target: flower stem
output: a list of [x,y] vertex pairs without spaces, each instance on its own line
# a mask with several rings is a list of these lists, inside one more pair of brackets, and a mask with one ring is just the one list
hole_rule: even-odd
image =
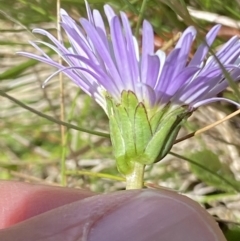
[[144,171],[145,165],[141,164],[137,162],[135,162],[134,165],[133,170],[130,174],[126,175],[126,190],[133,189],[141,189],[143,187],[143,183]]
[[[4,92],[5,91],[0,90],[0,96],[2,96],[10,100],[16,104],[27,110],[28,110],[39,116],[57,124],[65,126],[72,129],[84,132],[94,135],[110,138],[109,134],[107,133],[95,131],[90,130],[83,128],[77,126],[60,120],[56,119],[51,116],[45,114],[39,111],[38,111],[31,107],[18,100]],[[1,77],[0,75],[0,79],[1,81]]]
[[146,8],[147,2],[149,0],[143,0],[142,3],[138,18],[137,24],[135,32],[135,36],[138,41],[139,33],[140,26],[144,17],[144,12]]

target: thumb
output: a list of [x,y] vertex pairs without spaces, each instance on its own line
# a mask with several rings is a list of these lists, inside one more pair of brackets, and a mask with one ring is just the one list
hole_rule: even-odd
[[6,229],[0,231],[1,240],[8,241],[56,241],[73,241],[77,240],[86,241],[130,241],[134,240],[141,241],[186,241],[190,240],[199,241],[226,241],[223,235],[215,222],[209,214],[196,203],[188,198],[171,191],[163,190],[159,191],[147,190],[141,190],[125,191],[89,197],[82,200],[65,205],[39,215]]

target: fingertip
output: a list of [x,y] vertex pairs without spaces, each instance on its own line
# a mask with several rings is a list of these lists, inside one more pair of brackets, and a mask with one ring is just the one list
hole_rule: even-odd
[[107,240],[116,241],[126,240],[151,241],[156,240],[167,241],[171,240],[182,241],[190,240],[199,241],[226,241],[221,231],[213,219],[199,204],[188,198],[175,192],[164,190],[160,191],[150,190],[142,190],[133,198],[113,212],[107,214],[93,226],[90,232],[88,241],[103,241]]
[[84,190],[68,188],[57,187],[44,185],[37,185],[26,183],[21,182],[5,181],[0,181],[0,229],[5,228],[22,221],[42,213],[66,204],[94,195],[92,192]]
[[[108,240],[115,241],[129,240],[148,241],[167,241],[171,240],[180,241],[192,240],[197,241],[226,241],[221,231],[213,219],[199,204],[188,198],[175,192],[164,190],[159,191],[146,189],[144,190],[137,190],[125,191],[93,196],[56,208],[11,227],[11,228],[0,233],[5,241],[20,240],[18,241],[32,240],[37,237],[41,240],[48,241],[58,240],[63,241],[69,240],[70,241],[80,239],[90,241],[104,241]],[[28,233],[23,231],[28,229]],[[49,238],[45,237],[47,233]]]

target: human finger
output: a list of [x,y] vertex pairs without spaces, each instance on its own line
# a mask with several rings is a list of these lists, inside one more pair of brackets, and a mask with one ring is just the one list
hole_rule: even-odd
[[0,229],[5,228],[29,218],[35,216],[52,209],[93,195],[97,195],[92,192],[85,190],[81,189],[65,188],[43,185],[37,185],[20,182],[6,181],[0,181]]
[[0,236],[5,241],[56,241],[73,241],[77,240],[86,241],[128,241],[132,240],[145,241],[192,241],[226,241],[226,240],[214,220],[200,205],[186,197],[170,191],[164,190],[160,191],[150,190],[135,190],[131,191],[124,191],[94,196],[62,206],[34,217],[4,230],[0,231]]

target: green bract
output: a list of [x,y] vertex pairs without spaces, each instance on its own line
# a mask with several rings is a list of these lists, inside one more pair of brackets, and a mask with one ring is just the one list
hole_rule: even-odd
[[131,91],[122,91],[121,103],[116,103],[110,96],[106,96],[107,109],[110,125],[110,134],[113,147],[113,151],[117,162],[118,169],[122,174],[127,175],[133,171],[134,162],[137,162],[143,165],[148,165],[161,160],[170,150],[175,140],[182,123],[189,116],[189,112],[182,107],[173,108],[170,104],[161,109],[158,109],[148,108],[141,102],[139,102],[135,94]]

